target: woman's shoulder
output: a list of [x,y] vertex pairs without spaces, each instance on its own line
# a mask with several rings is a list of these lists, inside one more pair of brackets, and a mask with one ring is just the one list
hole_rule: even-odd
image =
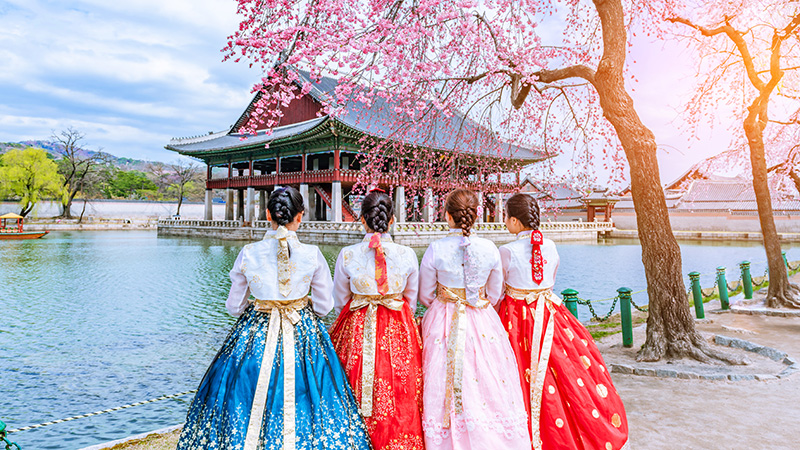
[[486,238],[480,237],[474,235],[470,237],[471,245],[475,246],[485,252],[494,254],[499,252],[497,245],[492,241]]

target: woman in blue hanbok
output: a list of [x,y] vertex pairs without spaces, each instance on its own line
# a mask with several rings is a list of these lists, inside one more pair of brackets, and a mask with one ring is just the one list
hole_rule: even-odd
[[352,392],[326,330],[315,315],[324,316],[333,308],[332,283],[329,267],[318,247],[300,243],[295,233],[302,218],[303,200],[297,190],[288,187],[275,190],[269,198],[267,216],[274,229],[267,232],[263,240],[245,246],[238,256],[230,273],[232,284],[226,306],[231,315],[240,317],[205,375],[190,407],[176,450],[217,450],[370,449],[370,440]]

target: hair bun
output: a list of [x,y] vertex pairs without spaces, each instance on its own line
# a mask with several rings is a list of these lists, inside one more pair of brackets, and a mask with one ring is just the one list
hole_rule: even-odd
[[368,227],[375,232],[380,233],[385,233],[388,229],[393,213],[393,205],[390,197],[384,192],[380,190],[371,190],[365,197],[362,202],[361,211],[361,216],[365,221]]
[[298,214],[304,211],[303,198],[299,192],[291,186],[280,188],[273,191],[269,198],[267,208],[270,212],[273,221],[280,226],[284,226],[293,221]]

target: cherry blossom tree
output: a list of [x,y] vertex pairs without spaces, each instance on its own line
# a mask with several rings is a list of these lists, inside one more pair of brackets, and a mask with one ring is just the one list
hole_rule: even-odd
[[700,2],[696,7],[669,18],[671,22],[690,29],[696,35],[705,77],[698,85],[698,90],[686,111],[693,117],[703,117],[715,110],[719,101],[724,100],[743,118],[741,131],[737,136],[742,147],[749,148],[749,157],[758,212],[769,267],[769,286],[765,304],[770,307],[788,307],[800,308],[800,288],[789,282],[773,214],[772,197],[769,185],[765,132],[768,139],[772,135],[773,160],[780,160],[773,172],[797,176],[793,164],[785,164],[794,161],[796,151],[795,138],[787,142],[780,139],[787,136],[797,138],[796,134],[780,129],[786,127],[798,128],[800,116],[800,10],[796,2],[765,0],[728,0],[711,2]]
[[[244,131],[279,125],[281,112],[270,105],[285,104],[314,88],[311,82],[292,86],[298,77],[291,68],[302,67],[314,77],[331,76],[341,80],[325,112],[340,114],[347,105],[383,102],[409,124],[406,132],[415,133],[434,121],[462,114],[516,144],[540,148],[549,153],[571,152],[578,161],[576,177],[600,167],[619,177],[627,159],[650,303],[646,341],[637,358],[648,361],[688,356],[704,361],[713,358],[734,362],[731,358],[710,348],[696,330],[686,300],[679,247],[673,235],[658,170],[655,136],[640,120],[625,85],[629,31],[658,32],[655,25],[672,13],[671,0],[645,2],[614,0],[565,0],[558,2],[528,0],[238,0],[242,22],[226,47],[227,58],[260,66],[266,74],[257,88],[265,99]],[[438,156],[414,154],[423,165]],[[479,172],[491,173],[494,168],[479,168]]]

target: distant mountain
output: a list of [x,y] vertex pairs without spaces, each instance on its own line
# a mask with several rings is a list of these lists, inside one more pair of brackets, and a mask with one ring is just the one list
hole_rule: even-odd
[[[700,161],[675,180],[667,185],[665,189],[681,192],[685,192],[694,180],[717,180],[736,179],[752,181],[752,171],[748,153],[735,150],[729,150]],[[770,190],[773,194],[782,198],[800,198],[800,148],[767,161]]]
[[[11,143],[9,142],[0,142],[0,154],[4,153],[8,150],[13,148],[22,149],[29,147],[40,148],[45,150],[55,158],[60,158],[62,153],[63,147],[60,143],[46,140],[29,140]],[[110,165],[126,171],[132,170],[147,171],[147,167],[152,161],[142,160],[115,156],[106,152],[98,152],[89,150],[82,151],[87,155],[94,155],[99,153],[103,155]]]

